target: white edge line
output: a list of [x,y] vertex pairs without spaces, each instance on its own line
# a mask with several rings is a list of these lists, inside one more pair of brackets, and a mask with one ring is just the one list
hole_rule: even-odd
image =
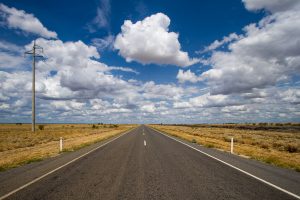
[[254,175],[239,168],[226,162],[211,155],[198,149],[183,142],[157,130],[150,127],[152,129],[161,134],[174,140],[191,148],[203,154],[220,162],[243,173],[249,176],[266,184],[289,195],[294,197],[298,199],[300,199],[300,196],[297,195],[284,189],[269,182]]
[[51,171],[31,181],[16,189],[0,197],[0,200],[2,200],[21,190],[40,180],[49,175],[72,163],[85,156],[108,144],[121,137],[133,130],[135,129],[136,128],[129,130],[114,138],[95,148],[72,160],[64,164],[59,167],[58,167]]

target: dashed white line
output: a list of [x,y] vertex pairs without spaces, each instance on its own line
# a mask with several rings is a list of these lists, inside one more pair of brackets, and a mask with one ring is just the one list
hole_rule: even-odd
[[146,146],[146,140],[144,140],[144,146]]

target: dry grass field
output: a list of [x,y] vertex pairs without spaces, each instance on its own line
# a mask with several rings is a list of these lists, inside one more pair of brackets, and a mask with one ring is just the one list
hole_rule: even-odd
[[225,125],[150,125],[154,128],[174,136],[188,140],[210,148],[215,148],[226,151],[230,151],[230,145],[231,137],[234,137],[234,153],[246,156],[251,158],[282,167],[293,169],[300,172],[300,124],[250,124],[227,124]]
[[37,125],[37,130],[35,133],[31,132],[31,124],[25,124],[20,125],[12,124],[0,124],[0,171],[32,162],[41,160],[42,159],[55,156],[59,154],[59,138],[63,136],[64,142],[64,151],[71,151],[99,141],[104,140],[130,129],[137,125],[104,125],[72,124],[55,124]]

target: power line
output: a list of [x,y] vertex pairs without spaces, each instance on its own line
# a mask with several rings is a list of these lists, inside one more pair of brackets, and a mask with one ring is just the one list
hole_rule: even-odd
[[40,57],[44,57],[39,53],[43,53],[43,48],[37,45],[36,46],[36,42],[34,39],[34,44],[32,49],[24,53],[27,54],[32,55],[33,60],[32,65],[32,131],[35,132],[35,70],[36,58]]

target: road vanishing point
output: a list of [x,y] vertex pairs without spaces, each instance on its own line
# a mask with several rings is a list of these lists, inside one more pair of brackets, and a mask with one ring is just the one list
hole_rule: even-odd
[[142,125],[136,128],[116,137],[110,139],[70,153],[65,153],[59,156],[6,171],[0,173],[0,199],[39,200],[100,199],[106,200],[115,199],[142,199],[166,199],[170,200],[201,199],[246,199],[257,200],[268,199],[273,200],[300,199],[300,173],[290,170],[280,168],[217,150],[207,148],[166,135],[147,126]]

